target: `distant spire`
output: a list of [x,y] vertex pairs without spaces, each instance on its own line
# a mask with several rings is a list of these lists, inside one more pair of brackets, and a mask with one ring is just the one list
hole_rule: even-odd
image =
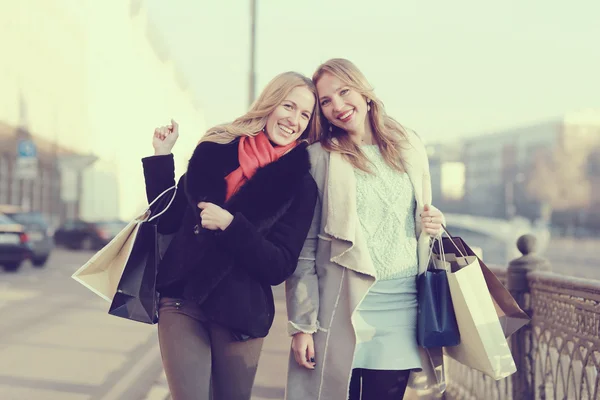
[[28,123],[27,106],[22,90],[19,90],[19,125],[27,129]]
[[19,116],[18,125],[16,133],[17,137],[21,138],[25,138],[29,136],[29,123],[27,109],[27,104],[22,90],[20,88],[19,93]]

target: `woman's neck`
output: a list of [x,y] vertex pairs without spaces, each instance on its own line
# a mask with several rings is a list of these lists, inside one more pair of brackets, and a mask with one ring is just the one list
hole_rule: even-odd
[[352,140],[359,146],[376,144],[371,126],[368,120],[367,120],[363,129],[359,131],[353,132],[348,132]]

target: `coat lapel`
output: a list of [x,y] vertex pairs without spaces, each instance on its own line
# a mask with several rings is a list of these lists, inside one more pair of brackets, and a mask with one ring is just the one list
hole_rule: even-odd
[[430,238],[428,234],[422,231],[420,214],[425,204],[431,205],[432,201],[431,186],[431,181],[429,172],[427,154],[424,146],[418,136],[413,132],[409,131],[407,134],[408,142],[406,147],[401,151],[403,164],[413,186],[417,206],[415,212],[415,219],[416,233],[418,240],[418,244],[417,248],[419,265],[419,274],[425,272],[429,259]]
[[328,195],[326,224],[324,229],[327,234],[333,237],[331,248],[331,261],[354,271],[375,277],[376,273],[366,242],[362,234],[356,207],[356,185],[354,169],[350,163],[343,159],[342,155],[336,152],[330,152],[329,175],[326,197]]
[[[371,276],[376,277],[375,269],[358,218],[356,203],[356,180],[353,166],[338,152],[330,152],[328,171],[327,191],[324,195],[327,199],[327,214],[324,232],[332,237],[331,252],[331,261],[354,271]],[[429,248],[429,239],[427,235],[421,233],[420,220],[418,216],[422,210],[424,204],[431,204],[431,189],[427,163],[426,151],[416,134],[409,132],[407,136],[408,142],[402,152],[402,161],[413,187],[417,204],[415,217],[417,229],[416,233],[419,237],[419,271],[426,264],[427,252]]]

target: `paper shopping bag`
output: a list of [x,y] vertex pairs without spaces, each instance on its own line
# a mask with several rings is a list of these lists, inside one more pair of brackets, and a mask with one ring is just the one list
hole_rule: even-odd
[[480,371],[496,380],[504,378],[516,372],[516,367],[507,341],[505,337],[477,257],[473,256],[457,257],[457,261],[453,265],[453,271],[447,275],[461,339],[460,345],[445,348],[445,353],[457,361],[469,367]]
[[164,195],[177,187],[173,186],[160,194],[148,207],[142,214],[130,222],[105,246],[100,250],[87,262],[72,275],[73,280],[74,279],[99,296],[108,302],[112,302],[122,275],[135,243],[141,224],[147,221],[155,220],[166,211],[174,199],[175,195],[172,196],[171,201],[163,210],[157,213],[152,211],[152,206],[164,196]]
[[141,223],[146,217],[143,215],[132,221],[122,230],[105,246],[100,250],[86,263],[71,276],[74,279],[105,300],[111,302],[116,291],[120,279],[134,244]]
[[109,314],[144,323],[153,324],[158,321],[158,296],[156,290],[156,278],[159,261],[158,235],[156,223],[148,222],[142,222],[139,226],[134,242],[118,285],[109,310]]
[[459,237],[444,237],[442,241],[446,254],[446,260],[451,261],[453,256],[458,257],[464,255],[477,258],[489,292],[492,298],[496,312],[499,318],[504,334],[507,338],[526,325],[530,322],[530,318],[519,306],[513,297],[496,276],[464,241]]
[[[454,346],[460,343],[460,337],[449,287],[448,278],[449,269],[448,264],[430,251],[428,270],[417,277],[418,301],[417,328],[417,343],[424,348],[438,348],[446,346]],[[437,243],[441,246],[441,242],[437,239],[433,239],[432,247]]]

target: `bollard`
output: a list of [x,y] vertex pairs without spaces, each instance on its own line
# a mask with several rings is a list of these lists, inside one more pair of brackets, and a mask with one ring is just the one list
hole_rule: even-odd
[[[517,242],[517,247],[522,254],[522,256],[510,262],[507,271],[507,288],[520,306],[531,318],[533,314],[530,298],[530,288],[528,278],[529,271],[550,271],[551,267],[547,260],[536,254],[536,240],[535,236],[528,234],[520,237]],[[532,348],[532,331],[530,323],[511,336],[510,343],[512,352],[517,368],[517,372],[511,376],[512,390],[512,398],[516,400],[527,399],[533,399],[535,393],[533,385],[534,379],[534,362],[531,356]]]

